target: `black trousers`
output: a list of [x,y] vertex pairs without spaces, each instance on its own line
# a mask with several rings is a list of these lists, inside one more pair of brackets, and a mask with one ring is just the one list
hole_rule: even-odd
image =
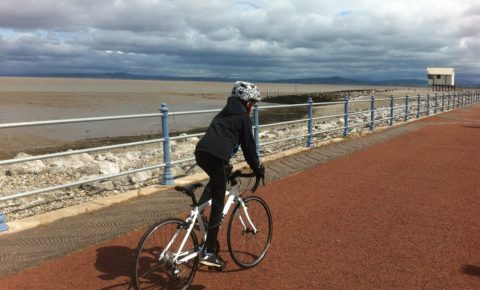
[[207,173],[210,179],[204,190],[199,202],[200,205],[212,199],[211,211],[208,224],[209,224],[207,233],[206,248],[210,251],[215,251],[219,227],[222,221],[222,214],[224,206],[227,178],[227,168],[228,162],[203,151],[195,152],[196,161],[199,166]]

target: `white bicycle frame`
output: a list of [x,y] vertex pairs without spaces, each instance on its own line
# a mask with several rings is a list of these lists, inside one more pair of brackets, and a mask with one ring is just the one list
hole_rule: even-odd
[[[197,220],[200,228],[202,241],[206,241],[207,232],[202,218],[199,213],[211,205],[213,201],[209,200],[209,201],[201,205],[194,207],[185,222],[190,225],[189,226],[178,250],[175,254],[173,261],[175,264],[183,263],[199,255],[203,249],[203,244],[198,251],[193,251],[193,248],[183,253],[183,249],[195,225],[194,221]],[[233,186],[230,191],[226,191],[225,195],[227,199],[224,206],[222,219],[222,223],[227,214],[234,203],[239,203],[247,220],[254,233],[258,232],[252,221],[248,213],[248,209],[239,193],[238,186]],[[164,258],[169,249],[178,237],[182,229],[178,229],[173,237],[163,251],[159,257],[160,262]],[[239,219],[244,229],[246,230],[247,226],[241,215],[239,215]]]

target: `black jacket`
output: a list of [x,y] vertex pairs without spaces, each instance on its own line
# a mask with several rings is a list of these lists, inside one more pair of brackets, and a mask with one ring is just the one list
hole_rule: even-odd
[[226,105],[221,112],[216,115],[209,126],[206,133],[198,143],[195,152],[203,151],[211,154],[223,160],[228,161],[234,154],[240,144],[245,159],[249,165],[253,170],[257,170],[259,166],[259,160],[256,151],[256,146],[252,132],[252,123],[245,106],[240,99],[233,97],[229,97]]

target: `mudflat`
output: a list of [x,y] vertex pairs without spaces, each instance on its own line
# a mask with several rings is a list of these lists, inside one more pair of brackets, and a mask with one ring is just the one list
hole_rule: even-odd
[[[220,82],[172,81],[53,78],[0,77],[0,123],[10,123],[49,120],[154,113],[158,113],[161,103],[167,103],[170,112],[195,110],[222,109],[233,83]],[[20,152],[39,153],[98,145],[106,140],[107,143],[144,139],[161,134],[160,118],[124,120],[15,128],[9,129],[0,129],[0,158],[9,158]],[[319,92],[359,90],[378,90],[389,94],[404,95],[408,92],[415,93],[419,88],[402,88],[395,91],[392,87],[345,85],[311,85],[259,83],[258,86],[264,96],[300,94]],[[172,131],[185,131],[208,126],[213,114],[200,114],[171,118],[170,125]],[[326,109],[322,109],[317,113],[322,114]],[[335,111],[339,108],[332,108],[328,111]]]

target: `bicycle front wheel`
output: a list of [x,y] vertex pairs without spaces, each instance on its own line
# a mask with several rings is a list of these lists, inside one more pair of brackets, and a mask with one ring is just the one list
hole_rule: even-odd
[[266,202],[261,198],[257,196],[250,196],[244,199],[245,209],[239,202],[233,211],[229,221],[227,233],[227,240],[230,254],[234,262],[241,267],[248,268],[257,265],[264,257],[270,245],[272,237],[272,229],[273,229],[271,213]]
[[177,219],[167,219],[149,228],[139,242],[135,252],[133,268],[133,284],[136,290],[145,289],[186,289],[192,281],[198,266],[198,256],[193,257],[187,261],[179,263],[174,260],[175,256],[180,250],[181,243],[188,234],[186,242],[181,251],[180,259],[191,253],[198,251],[198,242],[196,236],[192,230],[189,235],[187,231],[187,226],[184,221]]

